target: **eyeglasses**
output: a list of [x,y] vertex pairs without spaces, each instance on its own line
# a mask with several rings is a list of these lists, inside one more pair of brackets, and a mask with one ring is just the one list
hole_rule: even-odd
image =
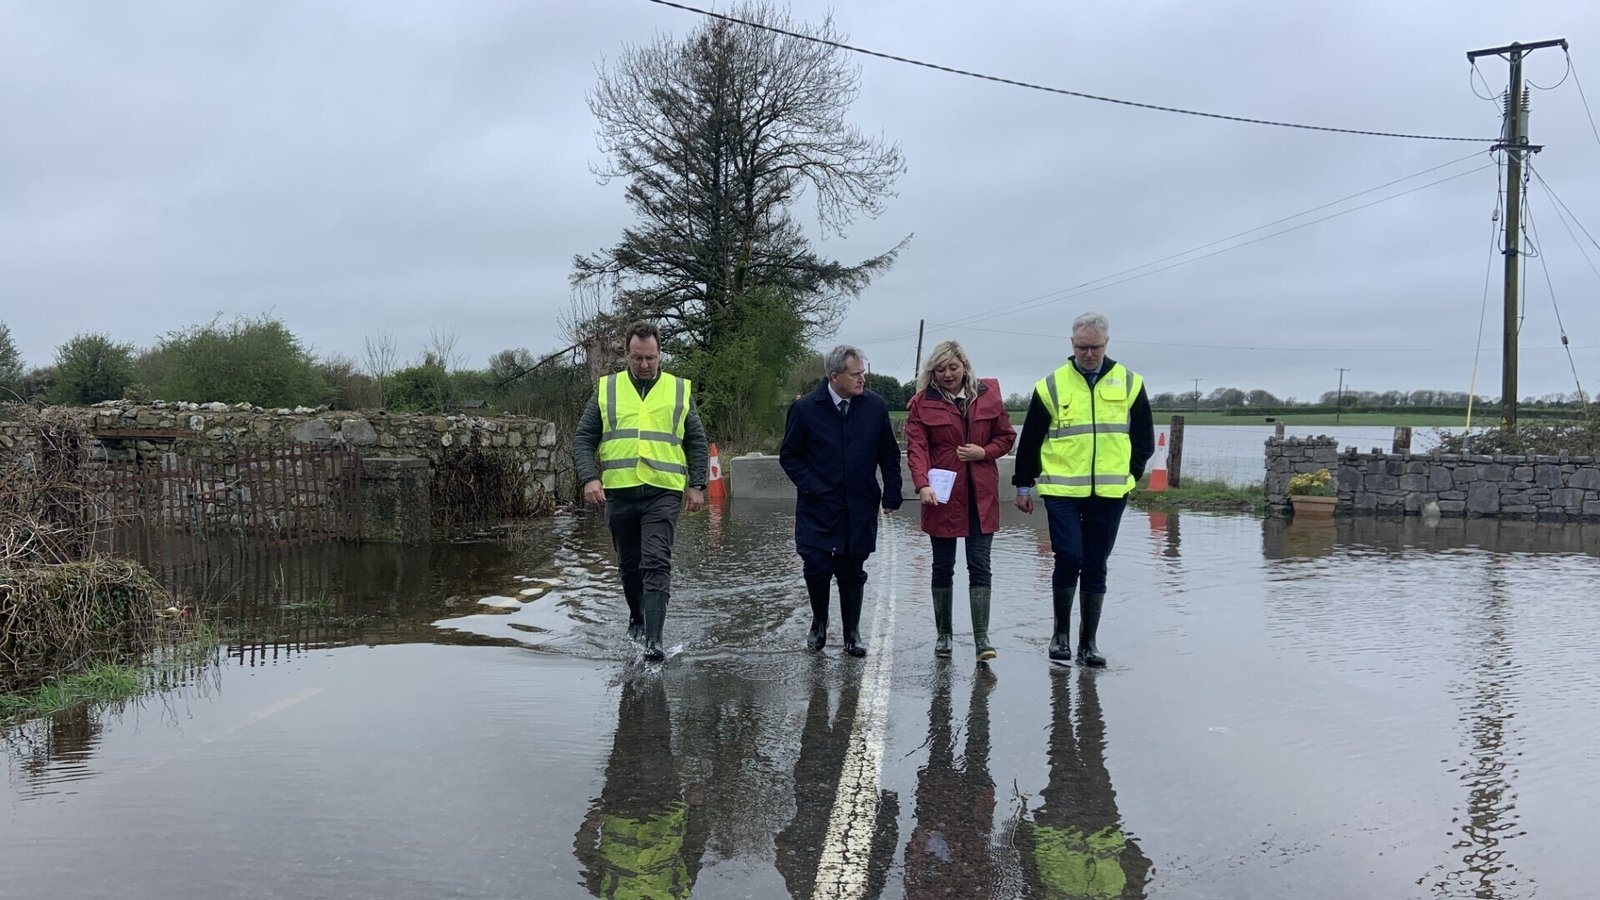
[[1073,343],[1073,347],[1075,351],[1094,352],[1103,351],[1107,345],[1104,343],[1090,345]]

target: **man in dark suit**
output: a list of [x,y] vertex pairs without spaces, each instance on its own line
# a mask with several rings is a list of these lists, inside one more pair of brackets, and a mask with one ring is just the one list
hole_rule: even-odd
[[826,358],[826,381],[790,406],[779,461],[797,490],[795,537],[813,612],[813,621],[806,645],[814,651],[825,646],[831,580],[838,581],[845,652],[860,658],[867,653],[858,633],[864,593],[866,559],[875,549],[879,509],[889,513],[901,505],[900,452],[883,397],[865,389],[865,358],[857,348],[842,345],[832,349]]

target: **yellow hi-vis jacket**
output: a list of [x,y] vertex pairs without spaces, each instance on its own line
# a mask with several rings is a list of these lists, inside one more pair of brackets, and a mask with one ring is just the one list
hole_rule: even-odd
[[1129,431],[1131,410],[1142,389],[1142,378],[1118,363],[1102,373],[1092,389],[1070,361],[1036,384],[1036,392],[1051,411],[1051,421],[1041,452],[1041,473],[1036,482],[1036,490],[1042,496],[1119,498],[1126,496],[1136,483],[1131,473],[1132,446]]
[[678,800],[659,816],[647,820],[608,815],[601,826],[600,855],[604,862],[597,896],[619,900],[648,900],[690,896],[693,884],[683,852],[686,828],[686,805]]
[[619,372],[600,378],[598,394],[602,423],[602,433],[597,455],[603,489],[615,489],[648,485],[679,492],[686,490],[688,469],[683,443],[691,396],[691,381],[662,372],[646,397],[641,398],[628,372]]

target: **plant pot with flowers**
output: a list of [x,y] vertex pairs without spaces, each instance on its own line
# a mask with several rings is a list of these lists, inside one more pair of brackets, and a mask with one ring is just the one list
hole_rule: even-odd
[[1305,517],[1329,518],[1333,516],[1337,501],[1332,484],[1332,476],[1328,469],[1324,468],[1314,472],[1296,474],[1290,478],[1287,491],[1296,518]]

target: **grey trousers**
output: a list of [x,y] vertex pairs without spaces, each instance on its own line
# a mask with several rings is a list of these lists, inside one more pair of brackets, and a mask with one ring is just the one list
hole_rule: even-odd
[[642,590],[671,594],[671,560],[676,526],[682,502],[682,493],[656,488],[637,488],[608,493],[606,505],[607,522],[618,559],[623,586],[642,584]]

